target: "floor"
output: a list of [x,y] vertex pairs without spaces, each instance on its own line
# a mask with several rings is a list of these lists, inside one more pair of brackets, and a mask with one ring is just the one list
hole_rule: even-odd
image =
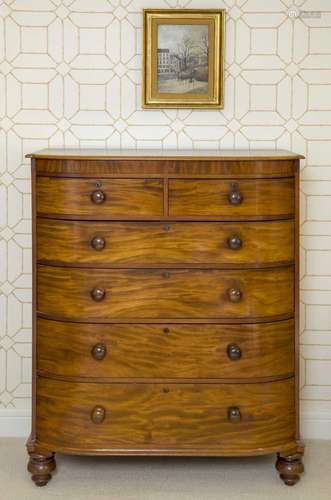
[[312,441],[306,443],[305,465],[307,470],[299,483],[293,487],[286,487],[279,479],[274,469],[274,457],[265,457],[238,459],[186,459],[156,458],[152,459],[136,458],[74,457],[58,456],[58,470],[49,484],[42,488],[35,487],[26,471],[26,457],[23,439],[0,439],[0,500],[49,500],[53,499],[66,500],[96,500],[100,499],[115,500],[227,500],[331,500],[331,441]]

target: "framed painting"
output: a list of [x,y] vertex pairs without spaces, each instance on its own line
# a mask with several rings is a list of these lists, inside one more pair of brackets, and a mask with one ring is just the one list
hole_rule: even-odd
[[224,54],[225,10],[171,9],[164,10],[158,9],[145,9],[144,15],[143,66],[143,108],[223,108],[224,102]]

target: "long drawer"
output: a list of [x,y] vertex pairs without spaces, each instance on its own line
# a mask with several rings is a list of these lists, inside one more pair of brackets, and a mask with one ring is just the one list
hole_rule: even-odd
[[191,325],[165,324],[136,324],[132,325],[110,324],[83,324],[54,321],[38,318],[37,367],[40,372],[68,377],[109,378],[225,378],[244,379],[285,376],[294,372],[294,320],[255,324]]
[[79,178],[75,179],[50,177],[37,177],[36,185],[37,203],[37,214],[42,214],[53,217],[69,217],[105,219],[109,218],[130,217],[163,216],[164,205],[163,194],[163,180],[159,179],[87,179]]
[[40,377],[37,381],[38,396],[36,413],[39,444],[47,443],[47,448],[54,451],[70,449],[79,451],[117,449],[140,450],[157,449],[199,449],[207,447],[211,450],[222,452],[244,453],[276,446],[294,439],[295,420],[294,399],[294,379],[262,384],[124,384],[120,383],[110,384],[76,383],[59,381]]
[[195,319],[200,318],[213,319],[222,318],[235,321],[246,319],[257,319],[272,318],[292,314],[294,305],[293,268],[287,267],[278,269],[233,271],[184,269],[172,270],[135,269],[131,270],[86,269],[55,267],[38,265],[38,312],[51,317],[76,321],[103,321],[139,319]]
[[83,265],[106,267],[111,266],[164,266],[173,264],[178,265],[206,265],[210,264],[238,266],[265,266],[293,261],[294,255],[294,222],[289,220],[262,222],[221,223],[217,222],[179,222],[175,223],[145,222],[128,222],[64,221],[39,218],[37,226],[37,256],[40,262],[78,266]]
[[232,181],[224,180],[169,179],[169,215],[178,217],[182,216],[191,217],[215,216],[225,218],[250,219],[267,217],[288,216],[294,216],[294,182],[292,178],[282,179],[261,179]]

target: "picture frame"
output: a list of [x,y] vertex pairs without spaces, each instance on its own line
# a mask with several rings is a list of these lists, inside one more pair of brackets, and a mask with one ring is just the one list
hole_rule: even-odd
[[224,77],[225,9],[144,9],[143,14],[143,65],[142,108],[224,108]]

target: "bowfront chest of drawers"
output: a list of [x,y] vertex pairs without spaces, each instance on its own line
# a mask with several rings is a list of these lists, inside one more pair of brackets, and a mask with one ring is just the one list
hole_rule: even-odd
[[235,456],[277,454],[276,466],[284,482],[290,486],[296,483],[303,468],[301,459],[303,448],[299,441],[298,413],[298,185],[300,156],[284,151],[243,151],[162,153],[154,151],[46,150],[32,155],[33,233],[33,428],[27,445],[30,456],[28,468],[36,485],[46,485],[55,467],[54,453],[115,455]]

